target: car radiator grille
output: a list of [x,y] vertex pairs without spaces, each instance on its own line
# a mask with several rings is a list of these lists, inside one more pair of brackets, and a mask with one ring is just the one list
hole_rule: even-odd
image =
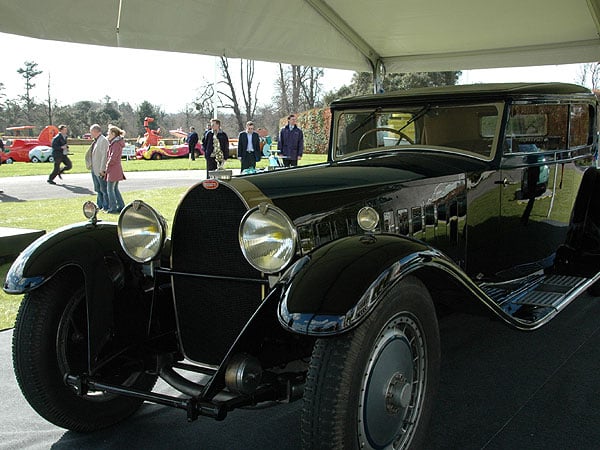
[[[234,341],[261,301],[262,285],[242,279],[260,279],[260,274],[247,263],[240,250],[238,238],[239,223],[247,208],[243,202],[229,186],[221,184],[215,189],[209,190],[198,184],[188,192],[176,211],[172,233],[172,270],[186,275],[173,275],[173,290],[181,343],[184,354],[188,359],[198,362],[215,365],[219,364]],[[192,275],[208,275],[239,278],[234,280],[198,277]]]

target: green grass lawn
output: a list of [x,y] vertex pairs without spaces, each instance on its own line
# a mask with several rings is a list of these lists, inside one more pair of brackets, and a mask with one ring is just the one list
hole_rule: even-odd
[[[43,200],[24,202],[10,202],[2,204],[2,214],[0,218],[0,226],[5,227],[43,229],[48,232],[65,225],[86,220],[82,213],[82,204],[88,200],[95,200],[95,195],[88,198],[74,198]],[[125,203],[138,199],[144,200],[150,204],[162,214],[171,226],[175,210],[179,200],[188,188],[182,187],[127,192],[122,193]],[[0,330],[9,328],[13,326],[18,307],[22,299],[22,295],[9,295],[0,290]],[[7,272],[11,264],[7,263],[0,265],[0,280],[4,281]],[[116,216],[101,215],[102,218],[107,217],[114,221]]]
[[[156,160],[122,160],[124,172],[170,170],[206,169],[206,162],[204,157],[200,157],[194,163],[186,158],[179,158]],[[7,177],[29,175],[48,175],[52,170],[53,165],[50,163],[28,163],[18,162],[11,164],[2,164],[0,167],[0,177]],[[83,173],[87,172],[84,157],[88,146],[80,145],[74,145],[70,147],[71,154],[69,157],[73,163],[73,167],[70,173]],[[326,155],[309,154],[305,154],[299,162],[300,165],[308,165],[322,162],[326,160]],[[237,159],[228,159],[225,165],[225,169],[240,169],[240,161]],[[265,168],[268,164],[268,159],[264,158],[257,163],[257,168]]]
[[[5,227],[40,229],[50,231],[65,225],[86,220],[82,213],[82,204],[88,200],[95,201],[95,194],[86,197],[31,201],[25,202],[1,202],[0,226]],[[177,203],[188,188],[167,188],[149,189],[142,191],[122,192],[125,204],[137,199],[146,201],[162,214],[171,227]],[[206,168],[204,157],[199,160],[193,163],[186,159],[167,159],[156,161],[137,160],[123,161],[124,172],[160,170],[185,170]],[[0,166],[0,177],[35,175],[48,175],[52,169],[52,164],[48,163],[13,163]],[[12,327],[23,295],[9,295],[0,290],[0,330]],[[84,157],[87,146],[71,146],[73,167],[72,173],[86,173]],[[318,155],[306,154],[300,162],[302,166],[326,161],[326,155]],[[0,264],[0,283],[4,280],[11,263]],[[240,168],[240,161],[233,159],[226,162],[226,168]],[[266,167],[268,161],[264,159],[258,163],[258,167]]]

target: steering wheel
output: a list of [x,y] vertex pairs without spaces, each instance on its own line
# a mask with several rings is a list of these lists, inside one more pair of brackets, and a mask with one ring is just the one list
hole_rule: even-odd
[[402,132],[402,131],[387,127],[377,127],[366,131],[366,132],[361,135],[358,142],[358,150],[360,150],[364,139],[368,135],[375,132],[381,131],[390,132],[400,136],[398,140],[397,139],[396,145],[398,145],[403,138],[411,144],[414,144],[414,142],[409,136]]

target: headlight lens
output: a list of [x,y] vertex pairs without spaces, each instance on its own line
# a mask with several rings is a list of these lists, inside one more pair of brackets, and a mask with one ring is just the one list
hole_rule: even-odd
[[284,212],[272,205],[264,203],[246,213],[240,224],[239,239],[242,252],[249,263],[258,270],[265,273],[275,273],[280,271],[290,263],[296,251],[297,233],[293,224]]
[[98,209],[97,205],[93,202],[91,201],[86,201],[83,206],[83,212],[84,216],[88,219],[93,219],[97,215]]
[[144,263],[156,258],[159,254],[163,245],[166,235],[167,229],[165,219],[151,207],[142,201],[136,200],[124,208],[120,215],[118,223],[118,235],[122,246],[127,255],[137,262]]
[[379,215],[376,210],[371,207],[366,206],[360,209],[357,214],[357,221],[361,229],[368,232],[374,231],[379,223]]

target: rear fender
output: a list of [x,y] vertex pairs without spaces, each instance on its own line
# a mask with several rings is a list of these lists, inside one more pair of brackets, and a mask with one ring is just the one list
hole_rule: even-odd
[[437,268],[447,268],[454,265],[446,256],[420,241],[397,235],[366,235],[343,238],[323,246],[310,255],[303,257],[288,270],[281,281],[284,285],[278,311],[278,318],[283,327],[293,332],[317,336],[333,335],[342,333],[356,326],[364,320],[376,306],[384,293],[408,274],[425,266]]

